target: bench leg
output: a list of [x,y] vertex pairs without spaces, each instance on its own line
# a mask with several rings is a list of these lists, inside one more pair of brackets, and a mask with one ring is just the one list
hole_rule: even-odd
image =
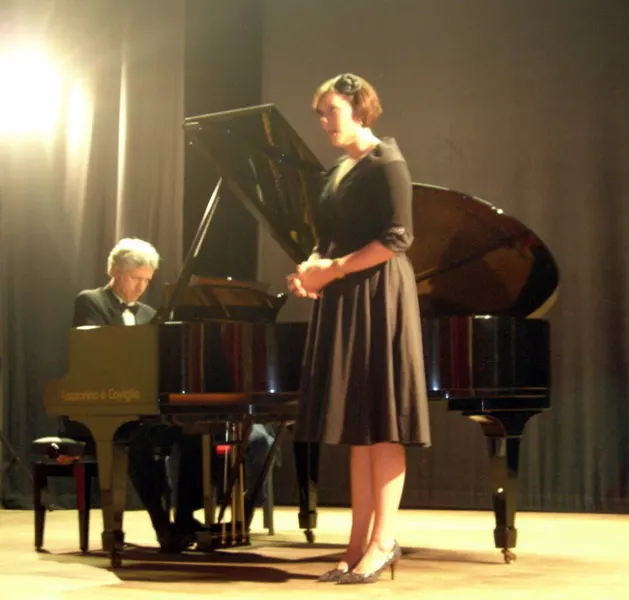
[[73,468],[76,486],[77,504],[79,523],[80,547],[82,553],[87,553],[89,545],[89,526],[91,495],[91,472],[85,463],[75,463]]
[[36,464],[33,467],[33,489],[35,529],[35,547],[38,552],[43,548],[46,509],[43,501],[43,495],[47,485],[46,465]]

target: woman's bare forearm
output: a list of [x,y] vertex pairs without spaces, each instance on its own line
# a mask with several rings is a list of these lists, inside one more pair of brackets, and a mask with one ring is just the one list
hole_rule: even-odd
[[377,241],[373,241],[362,248],[345,256],[335,259],[336,266],[345,274],[364,270],[383,263],[394,257],[397,254]]

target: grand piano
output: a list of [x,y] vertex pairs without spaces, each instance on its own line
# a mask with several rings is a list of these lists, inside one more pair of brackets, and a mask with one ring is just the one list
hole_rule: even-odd
[[[201,434],[225,423],[240,448],[252,421],[280,422],[280,432],[296,417],[300,368],[307,324],[277,321],[286,296],[269,294],[258,284],[193,278],[195,260],[221,194],[244,203],[296,264],[307,258],[317,238],[309,215],[322,187],[324,167],[273,104],[186,118],[184,124],[188,141],[220,175],[177,282],[167,290],[165,303],[150,325],[130,327],[77,328],[70,332],[69,367],[65,377],[49,382],[43,400],[48,414],[66,416],[88,425],[96,442],[104,525],[103,546],[110,554],[112,565],[119,566],[124,537],[122,526],[126,475],[125,430],[130,423],[157,419]],[[549,323],[541,318],[554,300],[558,284],[558,269],[548,249],[531,230],[483,200],[436,186],[414,184],[415,241],[409,252],[415,271],[421,309],[425,360],[430,397],[480,424],[490,452],[495,519],[494,541],[508,563],[514,559],[519,444],[528,419],[550,407]],[[319,447],[311,444],[294,444],[300,494],[299,523],[309,540],[315,539]],[[231,474],[230,486],[239,478],[238,460]]]

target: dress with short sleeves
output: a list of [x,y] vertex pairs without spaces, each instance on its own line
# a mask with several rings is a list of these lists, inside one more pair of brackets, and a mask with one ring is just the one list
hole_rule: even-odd
[[385,442],[430,446],[430,434],[419,308],[413,268],[405,253],[413,239],[412,208],[412,184],[406,163],[394,139],[385,139],[346,174],[334,190],[332,183],[335,167],[331,171],[315,214],[315,223],[319,236],[316,250],[322,257],[337,258],[355,251],[376,240],[397,253],[393,258],[384,263],[334,281],[324,288],[319,299],[315,301],[309,326],[302,368],[301,392],[295,434],[295,440],[335,444],[366,445]]

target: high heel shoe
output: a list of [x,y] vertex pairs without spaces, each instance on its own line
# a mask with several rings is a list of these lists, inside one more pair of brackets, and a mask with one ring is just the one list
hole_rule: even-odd
[[337,582],[343,576],[350,572],[353,567],[358,563],[354,562],[354,563],[349,565],[348,569],[343,569],[335,568],[324,573],[318,577],[317,582]]
[[395,576],[395,567],[402,554],[401,549],[397,541],[394,541],[393,547],[382,565],[377,569],[369,573],[357,573],[353,571],[349,571],[339,577],[337,581],[338,584],[352,584],[375,583],[380,577],[383,570],[389,567],[391,575],[391,580],[393,580]]
[[349,573],[349,569],[341,569],[335,568],[328,571],[319,576],[317,580],[319,582],[338,582],[341,577]]

